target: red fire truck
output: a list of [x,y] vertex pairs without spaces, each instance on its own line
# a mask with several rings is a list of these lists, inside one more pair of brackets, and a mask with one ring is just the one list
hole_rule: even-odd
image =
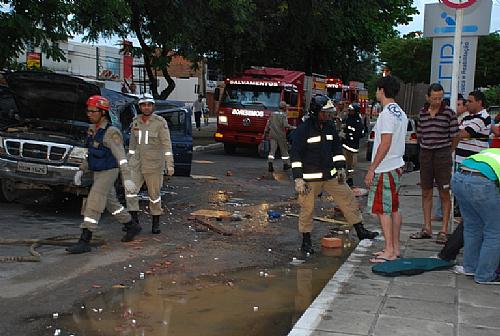
[[215,96],[220,97],[217,125],[217,131],[214,139],[219,142],[223,142],[226,153],[233,154],[238,146],[257,146],[263,139],[263,132],[269,116],[272,111],[278,110],[280,101],[285,101],[288,105],[288,120],[290,125],[298,126],[304,113],[304,84],[305,76],[304,72],[285,70],[281,68],[254,67],[244,71],[240,77],[226,79],[222,95],[216,89]]
[[342,80],[337,78],[332,78],[330,77],[326,79],[326,83],[327,93],[329,97],[337,102],[349,103],[358,102],[361,108],[361,113],[364,114],[368,103],[368,92],[365,88],[363,83],[355,81],[349,81],[349,85],[343,84]]

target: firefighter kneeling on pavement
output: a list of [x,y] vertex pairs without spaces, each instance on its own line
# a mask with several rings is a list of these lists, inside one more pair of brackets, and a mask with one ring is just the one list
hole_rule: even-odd
[[92,234],[97,228],[102,212],[106,209],[124,226],[126,233],[120,241],[125,242],[132,241],[136,235],[140,233],[141,227],[131,217],[125,208],[117,200],[115,188],[115,182],[121,170],[124,188],[126,193],[136,188],[131,180],[129,168],[124,149],[122,134],[116,127],[112,126],[108,116],[110,105],[107,99],[98,95],[93,95],[87,101],[87,116],[92,124],[89,128],[86,143],[88,154],[87,160],[84,160],[74,177],[74,185],[81,185],[81,179],[84,172],[89,171],[93,172],[93,183],[88,196],[84,204],[82,233],[78,243],[65,249],[70,253],[77,254],[91,252],[90,244]]
[[172,148],[169,130],[167,121],[160,116],[153,114],[155,105],[155,100],[151,94],[145,94],[140,97],[138,103],[141,114],[133,120],[129,146],[129,164],[131,168],[132,180],[136,186],[136,190],[126,195],[127,206],[131,214],[135,221],[139,222],[138,211],[139,213],[139,206],[138,193],[144,182],[146,183],[149,197],[149,209],[152,216],[152,234],[160,234],[159,221],[160,216],[163,212],[161,201],[161,188],[163,184],[163,175],[172,176],[174,173],[174,164]]
[[324,190],[329,194],[340,209],[349,224],[354,226],[359,239],[372,239],[377,236],[378,232],[370,232],[363,227],[361,213],[354,195],[349,187],[345,182],[345,158],[342,152],[341,142],[335,127],[329,119],[329,111],[334,109],[333,101],[324,96],[314,96],[311,101],[309,114],[310,118],[297,128],[294,135],[291,151],[292,170],[300,207],[299,222],[299,230],[303,236],[301,250],[305,253],[313,253],[311,238],[311,232],[313,228],[313,214],[315,199]]
[[346,157],[347,173],[347,183],[351,188],[353,185],[353,178],[355,166],[357,165],[357,158],[359,150],[359,144],[360,140],[364,135],[364,127],[360,115],[360,106],[357,102],[349,105],[348,110],[348,114],[344,122],[344,125],[341,136],[342,140],[342,146],[344,150],[344,156]]
[[273,111],[268,120],[264,132],[264,136],[270,140],[270,150],[268,156],[268,172],[274,172],[273,162],[275,158],[276,152],[279,147],[283,164],[283,170],[287,171],[290,167],[289,163],[290,161],[288,150],[288,145],[286,133],[287,129],[295,129],[295,127],[288,124],[288,120],[287,105],[285,101],[280,101],[280,111]]

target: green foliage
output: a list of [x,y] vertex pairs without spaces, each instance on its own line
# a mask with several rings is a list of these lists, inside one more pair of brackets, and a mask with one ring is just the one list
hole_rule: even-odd
[[500,59],[498,55],[500,50],[500,32],[495,32],[485,36],[480,36],[479,38],[476,62],[475,83],[475,87],[486,87],[490,85],[498,85],[500,82]]
[[0,9],[0,30],[1,34],[0,43],[0,69],[14,65],[16,57],[30,46],[39,46],[44,53],[49,57],[55,60],[64,60],[64,54],[57,44],[57,42],[67,39],[70,29],[68,22],[68,16],[71,12],[72,5],[73,1],[57,0],[47,0],[43,1],[31,0],[23,1],[2,1]]
[[488,106],[500,106],[500,85],[496,85],[498,86],[493,86],[484,91],[484,93],[486,97],[486,101]]
[[[412,33],[402,37],[396,37],[385,41],[379,45],[380,52],[379,56],[381,61],[391,69],[391,72],[407,83],[428,83],[430,77],[432,49],[432,39],[418,37],[419,34]],[[476,59],[475,87],[486,87],[490,85],[498,85],[500,76],[500,59],[497,54],[500,49],[500,33],[496,32],[488,35],[479,37]]]
[[402,37],[396,37],[385,41],[379,45],[380,52],[379,56],[381,61],[390,68],[391,72],[404,82],[409,83],[428,83],[430,76],[432,48],[432,40],[427,38],[421,38],[413,34]]

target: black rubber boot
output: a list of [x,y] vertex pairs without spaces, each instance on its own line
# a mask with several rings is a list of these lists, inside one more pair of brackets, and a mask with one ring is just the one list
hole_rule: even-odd
[[313,248],[312,247],[311,237],[309,232],[305,232],[307,233],[303,233],[303,239],[301,249],[302,252],[307,253],[313,254],[314,252]]
[[268,171],[270,172],[274,172],[273,164],[272,162],[268,162]]
[[349,187],[353,187],[353,178],[349,178],[346,180],[346,184],[347,183]]
[[160,216],[158,215],[153,215],[152,218],[152,234],[160,234],[161,232],[160,228],[159,227],[159,220]]
[[285,163],[283,166],[283,170],[286,171],[290,169],[292,167],[290,165]]
[[377,232],[373,232],[365,229],[362,223],[358,223],[353,225],[356,232],[359,240],[368,239],[372,239],[379,235],[379,233]]
[[86,229],[82,229],[82,232],[79,241],[74,245],[67,248],[65,250],[71,254],[79,254],[86,253],[91,251],[90,242],[92,238],[92,231],[89,230],[85,228]]
[[132,219],[131,221],[125,224],[124,224],[126,228],[126,234],[122,237],[121,241],[124,242],[129,242],[134,240],[134,237],[140,233],[142,229],[140,225],[134,221]]
[[[138,215],[138,211],[129,211],[130,216],[131,214],[132,220],[132,221],[137,222],[135,223],[140,224]],[[127,232],[127,229],[126,224],[123,224],[122,230],[123,232]]]

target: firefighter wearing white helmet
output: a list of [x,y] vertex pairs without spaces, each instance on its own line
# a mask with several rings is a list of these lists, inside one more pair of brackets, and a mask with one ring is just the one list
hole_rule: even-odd
[[144,94],[140,96],[138,103],[141,114],[136,117],[132,122],[129,146],[129,164],[131,168],[132,179],[136,186],[136,190],[126,194],[127,206],[134,220],[138,223],[139,219],[138,214],[139,210],[138,192],[145,181],[149,198],[149,210],[152,217],[152,234],[158,234],[161,232],[159,226],[159,220],[160,216],[163,212],[161,201],[161,188],[163,184],[163,175],[172,176],[174,173],[174,165],[173,154],[169,130],[167,122],[164,118],[154,114],[155,100],[151,94]]
[[355,228],[359,239],[373,239],[377,234],[364,229],[362,222],[362,217],[356,199],[351,190],[345,182],[346,171],[345,173],[346,162],[343,153],[340,139],[335,126],[330,119],[329,113],[333,106],[333,102],[325,96],[319,95],[312,98],[309,112],[310,118],[299,126],[294,133],[291,151],[291,165],[300,207],[299,220],[299,231],[303,236],[301,251],[308,253],[313,253],[311,234],[313,227],[313,215],[315,198],[324,191],[332,197],[335,203],[341,210],[348,223]]
[[286,172],[290,167],[290,160],[288,152],[288,144],[286,134],[287,129],[293,129],[296,127],[288,125],[288,118],[287,105],[285,101],[280,101],[280,111],[273,111],[270,116],[265,127],[264,134],[265,138],[269,138],[270,142],[270,150],[268,154],[268,171],[273,172],[274,170],[273,163],[278,146],[281,154],[281,158],[283,161],[283,168]]

